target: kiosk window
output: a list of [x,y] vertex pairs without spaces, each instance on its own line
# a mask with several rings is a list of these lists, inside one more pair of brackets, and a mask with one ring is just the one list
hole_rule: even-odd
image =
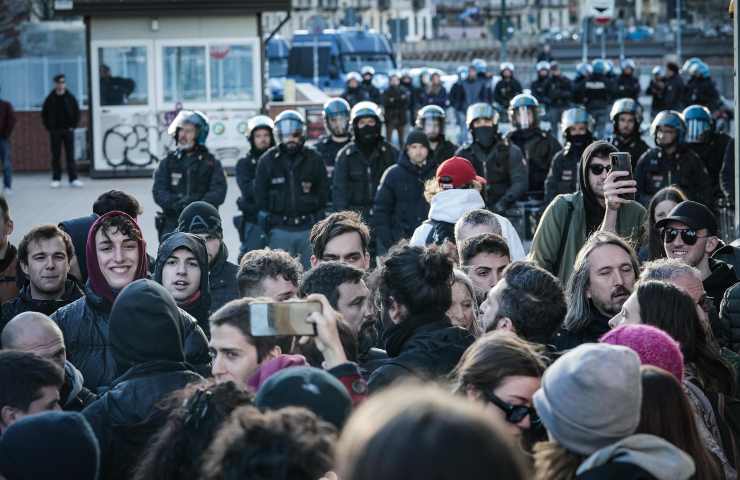
[[254,69],[254,58],[252,46],[234,45],[211,45],[209,49],[210,75],[210,89],[211,101],[251,101],[255,98],[253,73]]
[[169,46],[163,48],[164,78],[164,100],[168,102],[195,101],[206,102],[206,58],[204,46]]
[[130,105],[146,105],[148,101],[148,88],[147,49],[143,47],[104,47],[98,49],[99,67],[100,103],[103,106]]

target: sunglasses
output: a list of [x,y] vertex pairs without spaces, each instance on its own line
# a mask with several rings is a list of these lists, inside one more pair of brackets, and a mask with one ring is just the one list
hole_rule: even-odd
[[706,236],[699,236],[696,230],[688,229],[664,228],[662,231],[662,236],[665,243],[669,244],[676,240],[676,238],[680,235],[682,240],[685,244],[690,246],[696,244],[699,238],[706,238]]
[[518,424],[525,418],[529,416],[532,423],[540,422],[533,407],[522,405],[513,405],[500,399],[499,397],[484,388],[480,388],[480,390],[485,399],[499,408],[504,411],[506,421],[513,424]]
[[589,167],[590,172],[595,175],[601,175],[604,171],[609,172],[610,172],[612,168],[611,165],[591,164]]

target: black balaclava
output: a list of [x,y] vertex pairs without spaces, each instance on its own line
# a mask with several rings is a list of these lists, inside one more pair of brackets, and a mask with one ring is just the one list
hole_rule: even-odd
[[497,136],[497,128],[494,126],[481,126],[472,128],[472,134],[474,141],[480,145],[484,150],[488,150],[495,144]]
[[578,135],[572,135],[568,134],[567,139],[574,149],[581,152],[593,141],[593,137],[591,133],[587,131],[587,133]]
[[354,138],[360,149],[365,153],[372,151],[378,144],[381,138],[381,127],[380,122],[377,118],[375,126],[365,126],[361,128],[357,128],[359,118],[354,120],[353,127]]
[[579,178],[579,189],[583,194],[587,226],[587,236],[597,230],[602,223],[605,211],[590,187],[588,179],[589,173],[588,169],[592,159],[597,152],[601,156],[607,156],[611,153],[619,151],[615,146],[608,142],[601,140],[592,143],[585,149],[581,157],[581,168]]

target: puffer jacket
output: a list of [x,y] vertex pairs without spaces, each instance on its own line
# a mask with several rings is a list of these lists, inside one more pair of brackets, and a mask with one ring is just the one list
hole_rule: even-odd
[[[94,392],[111,385],[116,375],[116,366],[112,355],[108,333],[110,312],[112,304],[94,292],[88,283],[85,287],[85,296],[57,310],[51,317],[58,325],[64,334],[68,360],[82,372],[86,387]],[[181,329],[186,359],[189,364],[202,367],[209,364],[208,342],[204,333],[195,319],[184,311],[180,310]]]
[[721,323],[729,326],[730,332],[730,348],[735,352],[740,353],[740,283],[736,283],[734,286],[726,290],[722,299],[720,307],[720,315]]
[[218,254],[210,267],[209,279],[210,283],[211,301],[211,312],[214,312],[230,301],[239,298],[238,285],[236,277],[239,269],[238,265],[232,263],[228,261],[228,251],[226,245],[222,242],[221,247]]
[[29,311],[38,312],[48,315],[52,315],[58,309],[78,299],[82,296],[82,292],[73,280],[69,279],[65,283],[65,291],[62,297],[58,300],[42,300],[32,299],[29,285],[24,286],[16,297],[7,302],[2,305],[2,315],[0,318],[0,332],[4,326],[18,314]]

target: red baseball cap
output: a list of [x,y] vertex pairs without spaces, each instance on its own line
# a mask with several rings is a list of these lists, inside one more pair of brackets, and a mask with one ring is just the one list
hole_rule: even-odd
[[448,159],[441,163],[436,172],[436,178],[443,189],[447,189],[460,188],[470,184],[474,181],[478,181],[482,184],[486,184],[486,179],[477,175],[477,173],[471,162],[463,157],[456,156]]

